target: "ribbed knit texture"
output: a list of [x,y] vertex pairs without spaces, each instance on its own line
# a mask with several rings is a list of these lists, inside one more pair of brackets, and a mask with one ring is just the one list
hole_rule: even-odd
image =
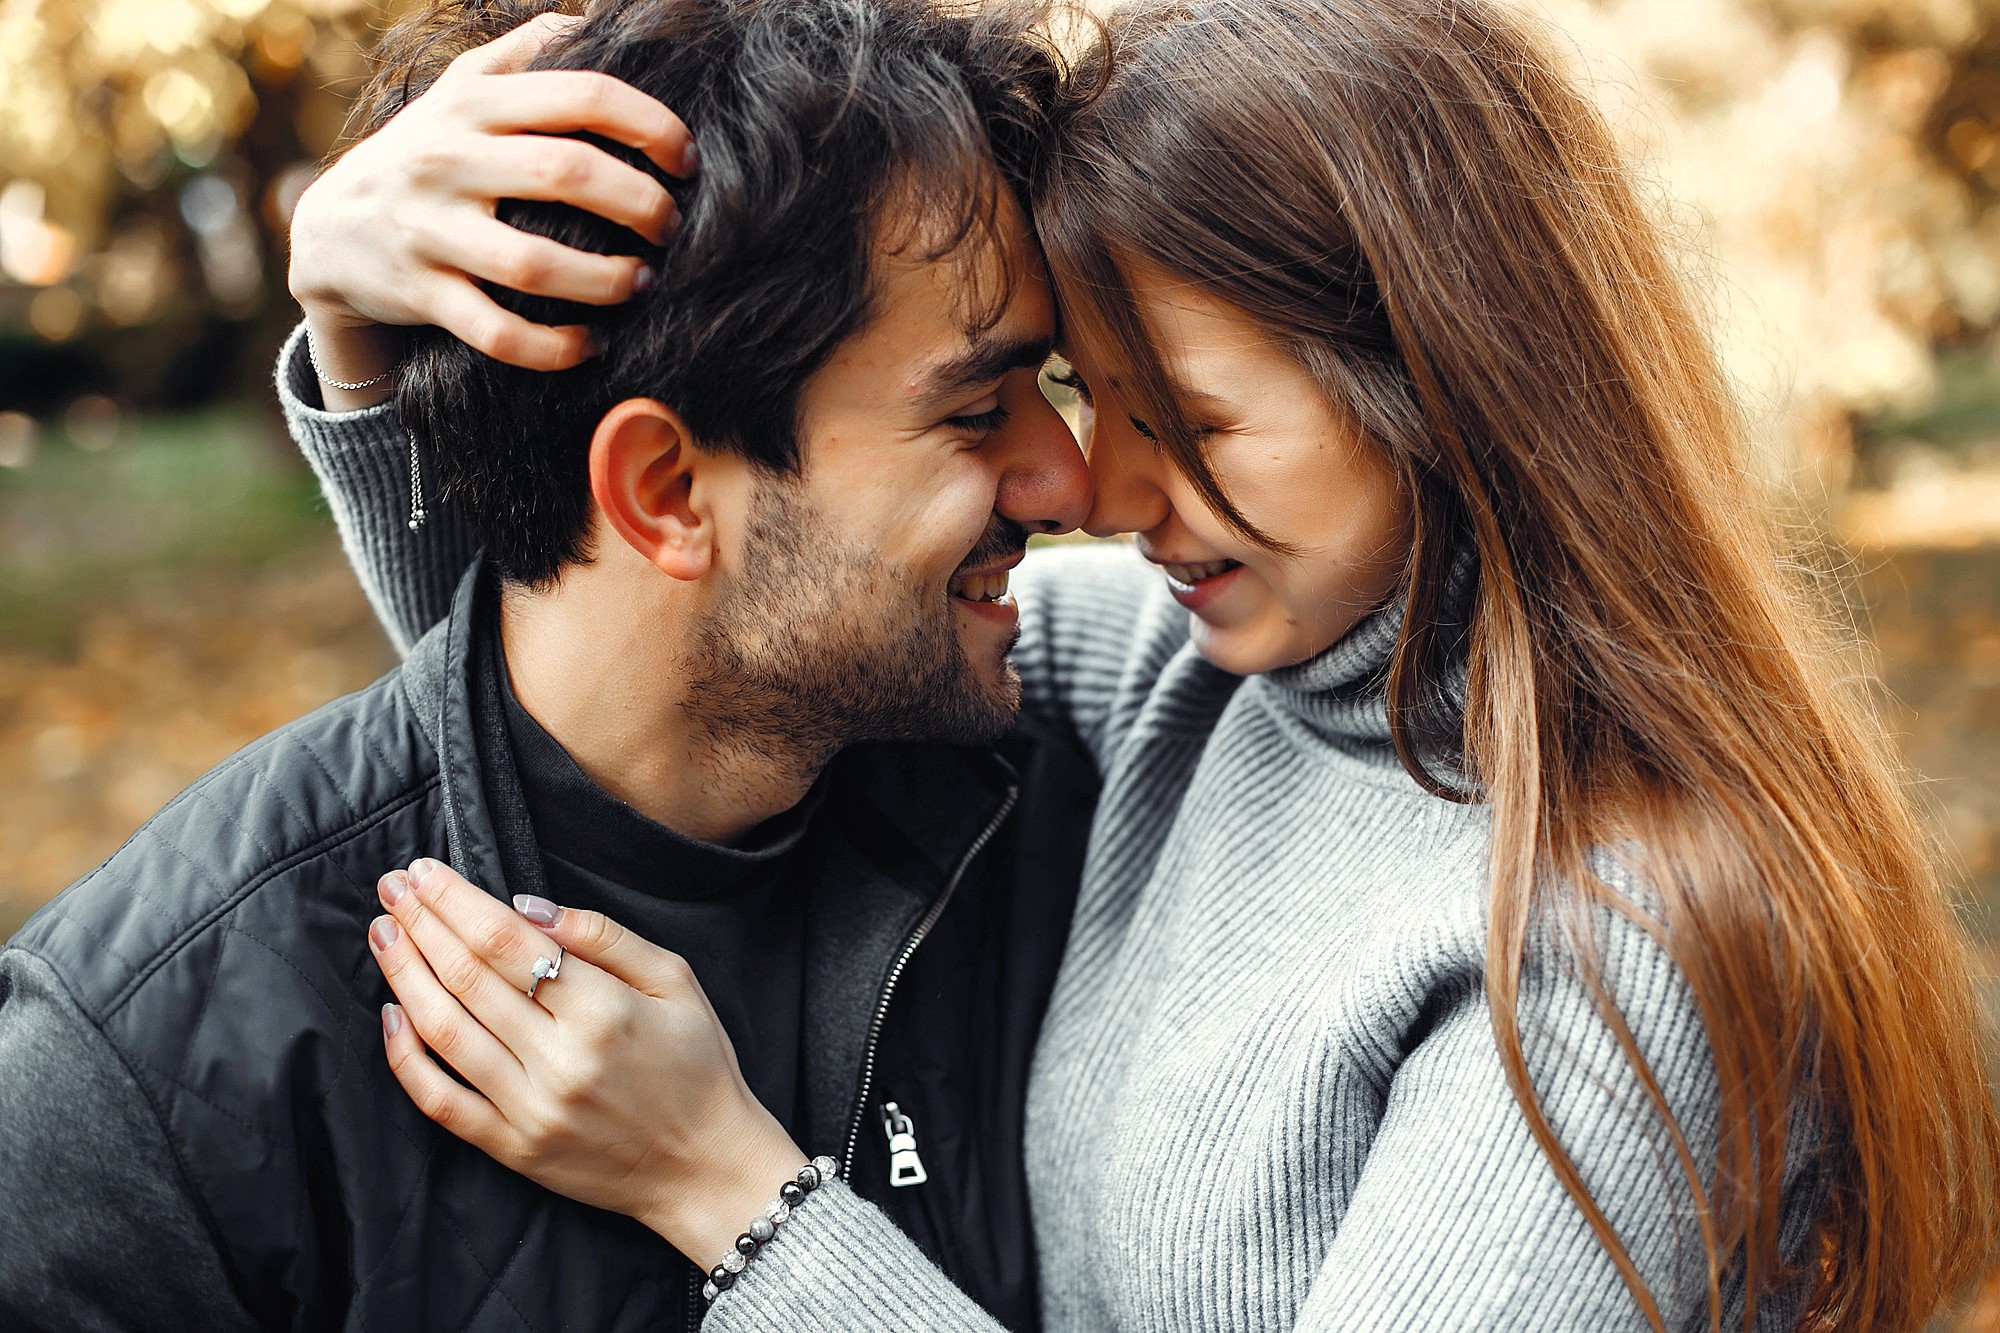
[[409,531],[412,497],[408,451],[410,445],[390,402],[358,413],[325,412],[319,383],[306,354],[302,322],[285,342],[277,364],[277,390],[291,434],[319,478],[346,553],[361,578],[364,591],[399,654],[406,654],[429,625],[444,617],[461,576],[478,549],[470,531],[436,495],[433,475],[425,498],[428,517],[420,536]]
[[[1503,1076],[1483,991],[1489,812],[1426,795],[1394,760],[1380,684],[1400,612],[1382,611],[1305,666],[1244,680],[1206,664],[1189,646],[1185,614],[1128,547],[1039,551],[1018,571],[1025,705],[1068,721],[1096,757],[1105,783],[1067,957],[1042,1034],[1030,1090],[1027,1153],[1050,1333],[1427,1329],[1612,1330],[1645,1328],[1634,1300],[1533,1140]],[[1536,1085],[1552,1122],[1676,1330],[1707,1327],[1704,1262],[1690,1198],[1664,1131],[1584,990],[1557,957],[1534,953],[1524,982],[1523,1021]],[[990,1330],[996,1327],[872,1207],[836,1182],[816,1193],[709,1313],[711,1330]],[[400,433],[382,413],[307,419],[288,401],[296,434],[324,477],[377,607],[420,606],[462,561],[462,536],[444,528],[413,540],[390,505]],[[1714,1152],[1716,1089],[1702,1029],[1679,971],[1642,931],[1608,920],[1600,933],[1605,978],[1701,1163]],[[1797,1254],[1818,1196],[1803,1147],[1789,1164],[1784,1244]],[[1790,1328],[1795,1312],[1766,1301],[1759,1328]]]

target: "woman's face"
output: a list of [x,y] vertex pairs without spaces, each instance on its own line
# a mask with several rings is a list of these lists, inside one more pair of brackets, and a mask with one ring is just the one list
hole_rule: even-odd
[[1282,556],[1235,533],[1151,439],[1151,426],[1130,407],[1087,339],[1073,332],[1064,350],[1085,394],[1082,432],[1096,497],[1084,527],[1097,536],[1133,532],[1142,555],[1160,567],[1173,595],[1190,611],[1193,642],[1205,658],[1228,671],[1248,675],[1302,662],[1324,650],[1392,595],[1409,541],[1407,505],[1385,456],[1367,442],[1272,335],[1241,313],[1164,274],[1138,267],[1131,276],[1140,311],[1158,338],[1162,361],[1189,422],[1203,431],[1207,457],[1223,492],[1255,529],[1298,553]]

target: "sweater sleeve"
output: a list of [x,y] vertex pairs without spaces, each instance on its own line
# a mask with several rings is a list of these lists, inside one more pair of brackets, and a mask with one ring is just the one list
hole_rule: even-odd
[[18,948],[0,954],[0,1154],[0,1327],[24,1333],[111,1333],[115,1330],[194,1328],[230,1333],[257,1327],[233,1294],[223,1260],[184,1182],[170,1144],[142,1091],[106,1039],[79,1009],[48,964]]
[[925,1256],[881,1211],[835,1180],[817,1189],[712,1306],[703,1324],[704,1333],[758,1333],[763,1330],[787,1329],[825,1333],[878,1333],[885,1329],[922,1329],[929,1333],[1007,1333]]
[[427,493],[425,525],[414,533],[408,527],[412,501],[408,436],[390,403],[359,411],[336,413],[323,409],[318,379],[307,358],[302,322],[281,349],[276,375],[277,393],[291,435],[318,478],[348,557],[377,616],[398,651],[404,654],[431,627],[448,613],[456,587],[479,549],[475,535],[454,508]]
[[1058,545],[1032,551],[1012,581],[1021,610],[1021,635],[1012,655],[1022,679],[1024,710],[1052,720],[1078,736],[1102,770],[1123,705],[1137,705],[1168,659],[1187,641],[1187,613],[1165,596],[1162,583],[1127,542]]
[[[1503,1074],[1482,982],[1468,969],[1462,983],[1429,996],[1435,1019],[1396,1070],[1353,1197],[1300,1315],[1298,1329],[1325,1333],[1393,1328],[1410,1330],[1641,1331],[1650,1327],[1604,1249],[1537,1144]],[[1530,1073],[1550,1123],[1645,1281],[1668,1329],[1707,1328],[1707,1273],[1694,1198],[1666,1129],[1573,968],[1544,958],[1525,967],[1520,1014]],[[1605,930],[1603,978],[1678,1121],[1696,1165],[1714,1162],[1719,1091],[1698,1011],[1681,973],[1657,942],[1627,921]],[[1802,1258],[1818,1203],[1810,1116],[1795,1112],[1783,1202],[1780,1249],[1794,1264]],[[1773,1332],[1795,1328],[1803,1286],[1762,1297],[1756,1327]],[[1742,1327],[1741,1283],[1724,1274],[1723,1327]]]

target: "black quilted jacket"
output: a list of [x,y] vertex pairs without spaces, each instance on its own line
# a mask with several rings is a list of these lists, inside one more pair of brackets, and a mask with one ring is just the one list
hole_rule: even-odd
[[[10,945],[45,962],[140,1086],[240,1305],[263,1328],[379,1330],[672,1330],[699,1321],[693,1268],[640,1225],[540,1189],[425,1121],[391,1077],[382,1055],[377,1012],[389,993],[363,943],[378,873],[423,849],[445,848],[452,863],[504,901],[513,890],[502,867],[523,861],[495,830],[522,825],[494,814],[469,683],[468,650],[491,595],[475,567],[451,611],[394,674],[251,745],[186,790],[104,865],[38,914]],[[1024,1089],[1033,1042],[1064,939],[1095,791],[1087,759],[1058,740],[1017,734],[996,750],[935,746],[858,746],[837,759],[812,831],[820,874],[808,936],[804,1146],[839,1157],[851,1186],[883,1207],[1008,1328],[1035,1327],[1034,1264],[1020,1149]],[[917,1125],[926,1181],[896,1187],[880,1108],[891,1101]],[[46,1236],[66,1219],[39,1217],[13,1235]]]

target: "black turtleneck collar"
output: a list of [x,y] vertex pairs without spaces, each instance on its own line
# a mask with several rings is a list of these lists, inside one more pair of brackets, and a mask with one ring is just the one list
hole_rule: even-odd
[[753,830],[741,845],[729,846],[690,838],[645,816],[592,781],[554,738],[520,704],[503,663],[497,671],[507,730],[528,813],[544,856],[587,867],[608,879],[664,897],[690,901],[726,897],[760,876],[797,846],[821,800],[823,777],[798,805]]

